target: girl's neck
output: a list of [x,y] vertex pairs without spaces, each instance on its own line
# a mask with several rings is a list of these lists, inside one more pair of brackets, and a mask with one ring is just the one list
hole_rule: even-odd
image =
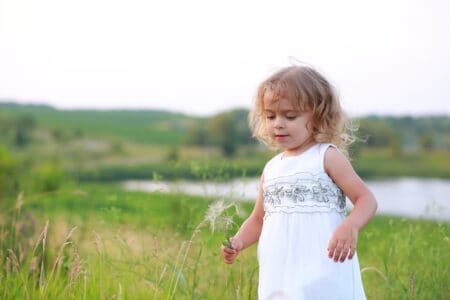
[[286,149],[282,154],[282,159],[288,157],[301,155],[302,154],[308,150],[316,144],[318,144],[312,139],[308,139],[307,141],[295,148],[291,149]]

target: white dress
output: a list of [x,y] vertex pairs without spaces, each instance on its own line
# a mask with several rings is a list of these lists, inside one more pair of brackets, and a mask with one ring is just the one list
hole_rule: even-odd
[[265,213],[263,226],[258,245],[259,277],[258,295],[260,300],[277,299],[321,299],[365,299],[357,255],[342,263],[329,258],[327,248],[330,239],[335,230],[345,218],[345,196],[326,173],[324,167],[324,153],[332,144],[316,144],[297,156],[283,157],[281,153],[272,158],[266,165],[263,172],[264,176],[263,189],[263,204]]

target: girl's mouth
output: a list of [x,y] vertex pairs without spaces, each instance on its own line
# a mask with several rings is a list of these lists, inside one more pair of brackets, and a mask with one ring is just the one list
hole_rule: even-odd
[[276,136],[275,134],[275,139],[277,140],[281,140],[285,139],[288,135],[277,134]]

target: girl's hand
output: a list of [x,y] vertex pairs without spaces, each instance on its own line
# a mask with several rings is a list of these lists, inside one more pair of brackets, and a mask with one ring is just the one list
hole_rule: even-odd
[[357,244],[358,234],[358,229],[350,224],[344,221],[336,230],[330,240],[328,244],[328,257],[336,262],[344,262],[346,258],[352,259],[355,253]]
[[232,264],[241,250],[243,249],[243,243],[240,239],[233,237],[231,238],[229,238],[229,239],[231,243],[231,247],[223,245],[221,247],[221,254],[224,260],[224,262],[228,264]]

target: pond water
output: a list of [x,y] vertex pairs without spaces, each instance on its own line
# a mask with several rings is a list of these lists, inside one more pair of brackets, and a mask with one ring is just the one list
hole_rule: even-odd
[[[378,209],[377,214],[401,216],[412,218],[419,218],[446,221],[450,223],[450,180],[438,179],[408,178],[399,178],[395,179],[391,179],[371,181],[365,181],[376,197],[378,202]],[[241,179],[223,183],[211,182],[202,182],[180,181],[175,182],[153,181],[127,181],[123,182],[124,188],[128,190],[136,190],[152,192],[156,191],[167,192],[179,192],[194,195],[217,197],[229,197],[244,201],[254,201],[257,195],[258,179]],[[347,205],[350,210],[352,205],[347,199]]]

